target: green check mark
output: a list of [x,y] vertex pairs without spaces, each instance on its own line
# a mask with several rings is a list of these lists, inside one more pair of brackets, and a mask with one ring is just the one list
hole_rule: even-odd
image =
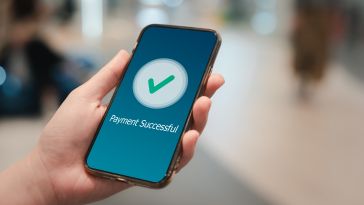
[[175,79],[175,76],[173,75],[168,76],[166,79],[165,79],[156,85],[154,84],[154,80],[153,78],[149,78],[148,83],[149,90],[150,94],[152,94],[156,92],[162,88]]

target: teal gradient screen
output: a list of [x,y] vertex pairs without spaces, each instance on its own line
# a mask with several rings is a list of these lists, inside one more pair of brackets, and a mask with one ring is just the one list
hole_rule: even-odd
[[207,66],[218,39],[214,32],[200,30],[184,29],[154,25],[143,30],[136,49],[108,110],[98,131],[86,159],[87,166],[93,169],[156,183],[164,179],[179,141]]

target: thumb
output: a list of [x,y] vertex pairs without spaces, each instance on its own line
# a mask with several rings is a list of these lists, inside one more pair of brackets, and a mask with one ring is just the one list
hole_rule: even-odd
[[117,55],[98,72],[90,79],[83,85],[83,89],[84,95],[92,98],[100,100],[112,89],[117,85],[125,68],[129,61],[130,55],[124,50],[120,50]]

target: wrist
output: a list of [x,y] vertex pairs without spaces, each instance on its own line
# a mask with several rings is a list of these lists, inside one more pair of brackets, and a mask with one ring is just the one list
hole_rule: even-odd
[[52,183],[49,173],[40,156],[38,148],[35,148],[32,152],[26,159],[26,167],[30,170],[24,175],[28,174],[31,179],[30,181],[30,185],[32,186],[34,190],[34,194],[35,198],[38,202],[37,204],[58,204],[57,196]]
[[57,204],[56,195],[53,188],[49,175],[46,168],[43,164],[38,153],[37,148],[24,159],[18,162],[12,166],[8,169],[0,173],[0,195],[5,196],[0,200],[0,204],[35,204],[39,205],[46,204]]

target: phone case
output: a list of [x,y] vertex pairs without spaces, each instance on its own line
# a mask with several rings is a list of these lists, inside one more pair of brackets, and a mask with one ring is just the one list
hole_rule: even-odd
[[[142,186],[150,188],[162,188],[169,184],[173,176],[178,169],[180,160],[183,154],[182,146],[181,145],[182,141],[182,137],[180,137],[178,144],[174,153],[165,177],[158,183],[154,183],[134,178],[118,175],[106,172],[100,170],[96,170],[88,166],[86,162],[86,159],[91,149],[96,138],[96,134],[89,148],[85,158],[85,167],[88,172],[94,175],[105,178],[119,181],[134,185]],[[217,54],[221,45],[221,38],[219,34],[215,31],[210,29],[198,28],[182,26],[169,25],[155,24],[151,24],[144,28],[140,33],[136,43],[133,49],[132,56],[143,34],[146,29],[153,26],[169,28],[184,29],[204,31],[212,32],[216,35],[217,39],[212,55],[210,57],[209,62],[204,74],[202,82],[199,87],[197,94],[194,100],[194,102],[202,95],[205,89],[207,81],[211,73],[213,65],[217,56]],[[192,113],[192,108],[189,113],[188,119],[186,123],[181,136],[190,129],[193,122]],[[117,87],[111,100],[111,103],[115,96],[124,76],[126,69],[125,69],[122,74]],[[108,108],[101,122],[103,122],[106,115],[109,109]],[[131,58],[130,57],[128,64],[125,66],[128,67],[130,62]],[[102,124],[102,123],[99,124],[98,131]]]

